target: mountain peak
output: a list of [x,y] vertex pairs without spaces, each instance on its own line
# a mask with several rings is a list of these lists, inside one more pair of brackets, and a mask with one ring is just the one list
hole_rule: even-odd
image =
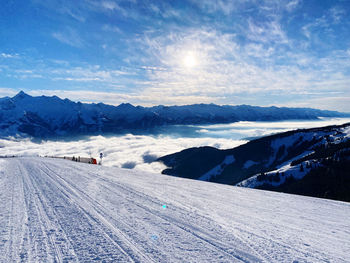
[[30,95],[26,94],[22,89],[20,92],[13,97],[13,99],[22,99],[28,97],[30,97]]
[[129,103],[122,103],[118,106],[116,107],[121,108],[134,108],[136,107]]

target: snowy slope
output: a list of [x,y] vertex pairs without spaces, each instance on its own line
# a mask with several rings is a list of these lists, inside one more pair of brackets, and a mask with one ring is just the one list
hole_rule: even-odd
[[0,159],[0,262],[90,262],[94,261],[105,262],[347,262],[350,254],[350,204],[341,202],[249,189],[153,174],[149,174],[115,168],[109,168],[78,163],[63,160],[39,158]]
[[[261,172],[267,173],[286,172],[287,168],[286,165],[293,161],[309,154],[321,147],[328,147],[348,141],[350,137],[350,123],[344,123],[346,124],[307,129],[300,129],[267,136],[252,140],[247,143],[231,149],[223,150],[207,147],[191,148],[159,158],[158,160],[164,163],[168,167],[161,173],[181,177],[202,180],[208,180],[213,182],[251,187],[262,185],[255,180]],[[234,162],[225,162],[226,158],[231,158],[234,156]],[[295,168],[289,170],[288,174],[293,173]],[[284,182],[285,178],[281,178],[280,183]],[[296,179],[298,175],[294,173]],[[277,170],[282,167],[283,169]]]
[[[331,132],[322,131],[317,133],[317,136],[321,136],[322,140],[317,140],[317,143],[307,150],[298,156],[295,156],[284,163],[276,167],[277,169],[263,173],[257,174],[235,185],[238,186],[255,188],[267,185],[275,187],[282,185],[291,177],[297,180],[301,179],[314,169],[324,167],[324,169],[328,169],[329,167],[323,165],[324,162],[329,163],[332,159],[332,163],[338,162],[344,166],[350,155],[350,124],[343,127],[336,129]],[[271,143],[274,149],[272,159],[273,159],[282,145],[287,149],[294,145],[300,144],[300,141],[295,140],[295,135],[300,136],[298,133],[291,136],[283,138],[282,140],[276,140]],[[316,137],[315,134],[306,133],[302,135],[303,141],[310,141]],[[342,167],[343,171],[347,168]],[[335,181],[339,179],[335,177]]]
[[[309,162],[302,162],[303,170],[300,170],[300,166],[293,166],[289,163],[275,170],[264,173],[263,176],[264,180],[259,179],[260,174],[255,175],[235,185],[237,186],[253,188],[256,188],[265,184],[268,184],[274,186],[279,186],[285,183],[288,178],[292,177],[298,180],[302,179],[310,170],[305,163]],[[303,154],[303,156],[307,154]]]

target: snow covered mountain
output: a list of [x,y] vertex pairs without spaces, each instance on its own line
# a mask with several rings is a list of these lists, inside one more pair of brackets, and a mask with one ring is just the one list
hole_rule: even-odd
[[0,100],[0,106],[1,110],[0,117],[0,135],[4,136],[20,134],[29,135],[35,137],[69,136],[83,134],[92,134],[102,132],[117,132],[122,129],[131,128],[140,128],[150,126],[153,118],[155,114],[148,111],[141,107],[135,107],[129,104],[122,104],[117,107],[103,104],[86,104],[73,102],[67,99],[63,100],[55,96],[51,97],[42,96],[38,97],[34,97],[27,95],[22,91],[12,98],[5,97]]
[[[348,262],[350,247],[349,231],[350,227],[350,203],[341,202],[210,183],[130,170],[97,166],[57,159],[39,158],[9,158],[0,160],[0,262],[262,262]],[[233,161],[229,157],[227,162]]]
[[269,136],[254,140],[232,149],[222,150],[210,147],[192,148],[159,158],[168,168],[162,171],[165,174],[188,178],[261,189],[279,191],[350,201],[350,123],[342,125],[317,128],[296,130]]
[[81,135],[92,135],[96,134],[141,131],[146,131],[164,125],[182,124],[225,123],[240,121],[262,121],[297,119],[316,119],[320,117],[341,117],[350,116],[350,114],[341,113],[332,111],[323,111],[314,109],[296,108],[258,107],[244,105],[236,106],[220,106],[212,104],[201,104],[182,106],[158,106],[149,108],[127,104],[116,106],[106,105],[102,103],[94,104],[86,104],[78,102],[73,102],[67,99],[62,100],[56,96],[50,97],[43,96],[33,97],[21,91],[16,96],[0,98],[0,137],[20,135],[41,138]]

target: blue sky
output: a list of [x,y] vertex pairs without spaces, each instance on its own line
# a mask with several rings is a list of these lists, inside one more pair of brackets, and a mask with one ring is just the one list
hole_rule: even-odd
[[103,102],[111,104],[126,102],[138,105],[164,105],[202,103],[292,106],[350,111],[350,1],[312,0],[239,0],[235,1],[217,0],[158,1],[142,0],[10,0],[3,2],[0,11],[0,96],[11,96],[21,90],[33,95],[55,95],[85,102]]

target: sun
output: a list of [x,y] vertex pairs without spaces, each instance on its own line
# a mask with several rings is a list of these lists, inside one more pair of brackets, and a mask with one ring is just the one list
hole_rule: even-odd
[[196,66],[197,64],[197,60],[196,56],[192,53],[189,53],[184,56],[183,61],[184,66],[188,68],[192,68]]

